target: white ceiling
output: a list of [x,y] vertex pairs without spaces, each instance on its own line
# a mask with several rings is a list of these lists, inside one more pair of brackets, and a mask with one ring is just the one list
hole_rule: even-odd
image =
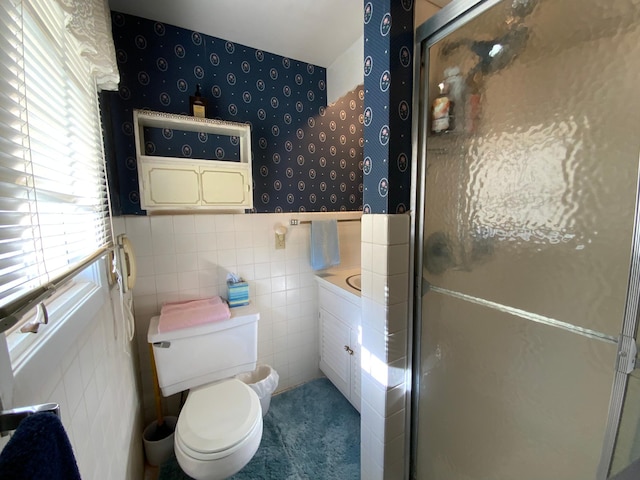
[[[181,27],[294,59],[325,67],[329,66],[358,39],[363,35],[363,0],[109,0],[111,9]],[[429,4],[442,6],[450,0],[415,0],[419,5]]]

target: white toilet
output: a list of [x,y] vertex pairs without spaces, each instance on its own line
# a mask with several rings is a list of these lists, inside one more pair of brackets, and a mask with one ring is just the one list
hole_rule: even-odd
[[256,453],[262,437],[263,423],[259,398],[251,388],[233,376],[239,373],[254,370],[257,362],[257,325],[260,314],[250,306],[231,309],[232,317],[228,320],[162,333],[158,332],[158,317],[152,317],[148,332],[148,342],[152,343],[160,388],[165,397],[190,388],[187,399],[181,411],[176,425],[174,447],[176,457],[182,470],[196,480],[222,480],[236,473],[246,465]]

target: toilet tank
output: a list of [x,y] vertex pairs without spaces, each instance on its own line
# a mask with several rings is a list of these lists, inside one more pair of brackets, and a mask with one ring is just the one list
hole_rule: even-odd
[[152,344],[160,389],[164,396],[233,376],[238,373],[254,370],[257,362],[257,329],[259,314],[252,306],[232,308],[230,319],[162,333],[158,332],[158,316],[151,319],[148,331],[148,342]]

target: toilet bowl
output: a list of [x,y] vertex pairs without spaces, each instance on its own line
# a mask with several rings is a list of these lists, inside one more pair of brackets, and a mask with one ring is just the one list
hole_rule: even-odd
[[230,379],[199,387],[191,390],[180,413],[176,427],[174,448],[177,461],[184,472],[196,480],[222,480],[238,472],[248,463],[257,451],[262,437],[263,423],[260,402],[256,393],[244,383],[236,379]]

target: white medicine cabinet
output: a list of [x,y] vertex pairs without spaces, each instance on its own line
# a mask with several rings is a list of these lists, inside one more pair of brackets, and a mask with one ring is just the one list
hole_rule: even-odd
[[[250,128],[247,124],[143,110],[134,110],[134,128],[141,207],[149,211],[208,210],[241,212],[253,208],[251,145]],[[232,140],[231,144],[237,145],[237,158],[233,160],[217,158],[215,152],[208,152],[200,158],[177,156],[170,153],[157,154],[154,148],[149,148],[149,143],[144,134],[154,129],[159,130],[165,138],[173,136],[174,132],[189,132],[203,138],[211,135]]]

